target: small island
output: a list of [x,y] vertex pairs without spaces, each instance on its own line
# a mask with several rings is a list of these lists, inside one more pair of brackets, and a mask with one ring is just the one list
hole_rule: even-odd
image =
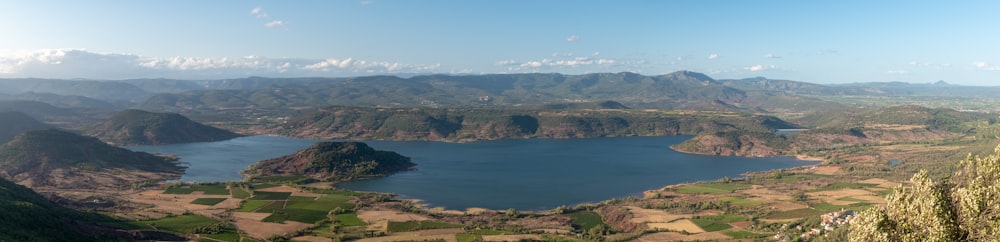
[[308,148],[298,151],[293,154],[258,162],[242,172],[250,178],[281,176],[302,176],[323,181],[344,181],[382,176],[410,169],[416,165],[410,159],[395,152],[376,150],[361,142],[319,142]]

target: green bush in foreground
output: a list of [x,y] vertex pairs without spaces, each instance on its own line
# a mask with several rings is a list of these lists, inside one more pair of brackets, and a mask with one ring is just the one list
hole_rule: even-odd
[[946,181],[934,181],[928,176],[928,172],[922,170],[911,178],[911,185],[897,187],[886,199],[886,204],[860,213],[851,226],[850,241],[995,241],[1000,240],[1000,204],[996,201],[1000,200],[1000,145],[991,155],[984,157],[970,155],[959,163],[954,175]]

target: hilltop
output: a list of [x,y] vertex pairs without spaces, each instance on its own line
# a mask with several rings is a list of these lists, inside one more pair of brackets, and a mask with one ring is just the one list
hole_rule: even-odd
[[0,144],[8,142],[16,136],[24,132],[33,130],[50,129],[54,127],[38,121],[25,114],[20,112],[4,111],[0,111]]
[[183,171],[174,161],[161,157],[111,146],[94,138],[54,129],[29,131],[16,136],[12,141],[0,146],[0,176],[23,185],[34,188],[43,187],[77,189],[124,189],[135,185],[179,178]]
[[110,119],[100,124],[87,132],[88,135],[96,137],[106,142],[117,145],[153,145],[198,142],[218,141],[232,139],[241,135],[198,123],[178,114],[170,113],[156,113],[133,109],[129,109],[118,113]]
[[835,113],[833,117],[810,129],[791,136],[778,135],[770,132],[736,131],[721,131],[704,133],[673,147],[680,151],[703,154],[751,156],[772,156],[789,154],[804,150],[828,149],[856,145],[888,143],[941,141],[975,133],[976,128],[967,124],[971,122],[979,122],[983,125],[991,125],[998,122],[997,118],[987,113],[961,112],[950,109],[904,105],[851,113]]
[[409,158],[390,151],[376,150],[361,142],[319,142],[308,148],[298,151],[294,154],[258,162],[243,172],[251,177],[282,176],[291,176],[302,175],[316,179],[337,181],[388,175],[395,172],[404,171],[416,165]]
[[600,137],[644,136],[695,134],[705,131],[750,130],[765,132],[783,128],[794,128],[795,126],[777,118],[769,116],[705,111],[670,112],[614,109],[606,110],[502,110],[468,109],[402,108],[367,108],[332,106],[299,116],[286,123],[269,128],[270,133],[299,137],[326,139],[352,138],[357,139],[459,141],[489,140],[517,138],[577,138]]

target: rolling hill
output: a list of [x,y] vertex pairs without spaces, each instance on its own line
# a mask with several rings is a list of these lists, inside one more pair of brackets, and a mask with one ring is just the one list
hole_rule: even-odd
[[103,141],[113,144],[126,146],[131,145],[153,145],[198,142],[218,141],[232,139],[241,135],[195,122],[179,114],[167,113],[156,113],[132,109],[119,112],[109,120],[102,123],[87,132],[89,136],[97,137]]
[[0,144],[6,143],[18,135],[24,132],[34,130],[50,129],[54,127],[47,124],[40,122],[21,112],[7,111],[0,111]]
[[140,152],[135,152],[106,144],[94,138],[54,129],[24,132],[0,147],[0,176],[11,181],[33,188],[43,187],[73,189],[127,189],[134,185],[179,178],[183,171],[175,162],[169,159]]

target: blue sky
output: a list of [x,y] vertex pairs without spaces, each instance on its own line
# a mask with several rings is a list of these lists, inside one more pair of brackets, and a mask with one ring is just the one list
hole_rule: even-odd
[[256,76],[349,76],[404,73],[450,73],[457,74],[555,72],[570,74],[629,71],[653,76],[680,70],[700,71],[718,79],[761,76],[819,83],[894,81],[925,83],[939,80],[968,85],[1000,85],[1000,6],[997,1],[638,1],[416,1],[408,0],[316,1],[0,1],[0,77],[30,77],[112,79],[163,77],[189,79],[205,79]]

